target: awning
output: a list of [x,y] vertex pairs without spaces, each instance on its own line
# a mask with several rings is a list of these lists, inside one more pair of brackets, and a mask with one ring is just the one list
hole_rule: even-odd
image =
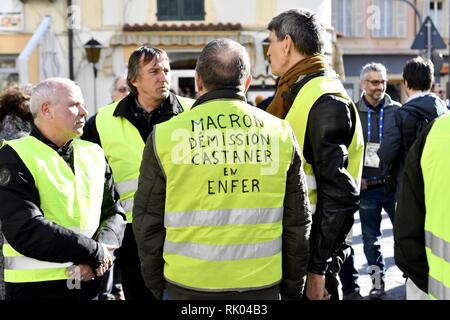
[[354,55],[344,54],[343,57],[345,73],[346,77],[360,77],[361,68],[366,64],[372,62],[377,62],[381,63],[386,67],[388,74],[402,74],[404,65],[405,65],[406,61],[418,55],[413,54],[391,55],[375,55],[377,54],[370,55],[366,55],[360,54]]
[[111,39],[110,45],[113,46],[136,45],[163,46],[180,46],[184,47],[188,46],[202,47],[212,40],[223,37],[232,39],[240,43],[245,46],[254,46],[254,38],[248,35],[243,35],[238,31],[206,31],[176,32],[178,31],[170,32],[165,32],[126,32],[114,35]]

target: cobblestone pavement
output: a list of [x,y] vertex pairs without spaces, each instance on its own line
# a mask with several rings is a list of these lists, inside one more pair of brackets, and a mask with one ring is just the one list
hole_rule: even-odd
[[[383,234],[381,242],[382,251],[386,264],[386,271],[385,286],[386,294],[383,298],[383,300],[406,300],[405,283],[403,274],[394,263],[394,246],[392,225],[387,214],[383,212],[381,225]],[[355,216],[355,223],[353,229],[353,246],[355,253],[355,268],[360,272],[359,284],[361,288],[361,294],[363,297],[367,297],[372,286],[371,278],[367,273],[367,261],[363,251],[363,247],[361,231],[361,226],[358,212]]]

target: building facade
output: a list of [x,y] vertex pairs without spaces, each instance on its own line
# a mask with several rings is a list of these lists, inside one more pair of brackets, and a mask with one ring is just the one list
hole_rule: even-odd
[[[361,68],[366,63],[374,61],[383,63],[388,69],[388,92],[397,100],[404,101],[406,97],[403,89],[402,76],[403,66],[407,60],[420,54],[427,56],[427,50],[412,50],[411,46],[421,26],[420,18],[423,22],[428,15],[446,44],[448,44],[449,36],[449,0],[332,0],[332,23],[338,35],[338,44],[342,50],[345,74],[345,85],[350,94],[357,100],[360,93],[359,76]],[[436,66],[440,71],[436,80],[444,86],[448,81],[448,48],[433,51],[433,59]]]
[[[263,53],[263,40],[268,37],[267,25],[271,18],[282,11],[293,8],[304,7],[316,12],[327,28],[326,54],[332,59],[334,33],[331,24],[331,0],[226,0],[64,0],[1,0],[0,5],[0,29],[0,87],[11,81],[18,81],[35,83],[49,76],[56,75],[69,77],[72,72],[75,81],[80,84],[86,99],[88,108],[91,113],[110,101],[110,90],[113,79],[118,74],[125,73],[129,55],[133,50],[142,45],[157,46],[167,51],[171,60],[172,72],[172,86],[175,91],[188,95],[195,92],[193,77],[196,59],[204,45],[211,40],[220,37],[229,37],[243,44],[247,49],[250,55],[254,80],[248,97],[251,102],[256,95],[270,95],[273,90],[274,78],[271,74]],[[93,38],[103,45],[99,62],[95,65],[98,71],[95,79],[92,64],[87,61],[84,44]],[[43,20],[49,16],[51,20],[50,32],[41,38],[35,49],[24,54],[24,50],[36,35]],[[24,76],[22,69],[27,71]]]

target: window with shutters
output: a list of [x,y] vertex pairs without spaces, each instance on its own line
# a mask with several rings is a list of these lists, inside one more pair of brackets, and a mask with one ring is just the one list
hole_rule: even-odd
[[402,38],[406,37],[407,30],[406,29],[407,9],[405,3],[400,1],[384,0],[372,0],[372,5],[377,8],[377,14],[376,19],[379,21],[376,23],[376,27],[372,28],[372,36],[378,38]]
[[337,32],[347,37],[364,37],[365,33],[365,14],[364,1],[356,0],[332,0],[332,22],[334,27]]
[[157,17],[159,21],[163,21],[190,20],[204,20],[205,16],[204,4],[205,0],[157,0]]
[[442,37],[448,37],[448,25],[449,21],[448,14],[449,8],[448,10],[449,1],[436,1],[430,0],[429,3],[425,2],[424,5],[424,12],[431,17],[434,24]]
[[12,84],[17,83],[19,79],[18,70],[16,66],[16,60],[17,56],[7,55],[0,55],[0,91]]

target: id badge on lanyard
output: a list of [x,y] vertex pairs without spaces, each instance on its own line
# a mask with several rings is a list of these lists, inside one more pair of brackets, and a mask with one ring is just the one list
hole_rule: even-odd
[[364,161],[364,166],[374,168],[379,168],[380,162],[377,152],[379,150],[382,139],[383,120],[384,116],[384,105],[382,104],[380,109],[379,132],[379,143],[371,142],[371,115],[372,111],[368,107],[368,133],[367,138],[368,136],[366,147]]

